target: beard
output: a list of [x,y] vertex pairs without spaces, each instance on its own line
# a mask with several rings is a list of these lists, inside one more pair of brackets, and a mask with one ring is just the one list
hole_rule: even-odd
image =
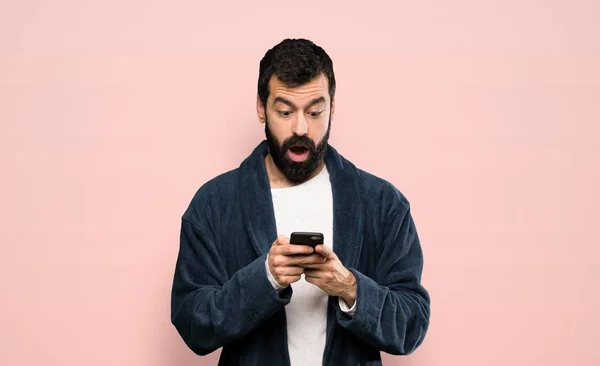
[[[275,164],[288,180],[294,183],[299,184],[307,181],[323,161],[327,150],[328,143],[331,125],[331,119],[329,119],[328,129],[321,141],[316,145],[311,139],[306,136],[293,135],[281,143],[270,131],[268,119],[265,122],[265,133],[269,148],[269,152]],[[296,162],[290,159],[287,154],[289,149],[294,146],[300,146],[305,147],[308,151],[307,159],[301,162]]]

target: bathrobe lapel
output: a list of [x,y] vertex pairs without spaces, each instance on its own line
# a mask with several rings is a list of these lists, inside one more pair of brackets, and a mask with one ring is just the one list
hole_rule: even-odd
[[[356,267],[362,244],[363,215],[362,206],[362,193],[359,182],[359,171],[354,165],[345,159],[332,147],[328,146],[325,162],[330,176],[333,197],[334,233],[334,251],[346,267]],[[259,256],[266,254],[277,235],[271,192],[265,166],[264,159],[268,152],[268,144],[263,140],[240,166],[238,187],[240,200],[245,226],[254,249]]]

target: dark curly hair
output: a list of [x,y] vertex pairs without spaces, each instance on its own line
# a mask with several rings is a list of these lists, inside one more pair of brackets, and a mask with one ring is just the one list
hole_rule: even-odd
[[329,89],[330,99],[334,100],[335,89],[336,85],[332,60],[322,48],[310,41],[305,39],[285,39],[266,52],[260,63],[258,83],[258,95],[263,105],[265,105],[269,95],[269,82],[272,76],[274,75],[289,87],[294,87],[302,85],[310,81],[321,73],[327,77]]

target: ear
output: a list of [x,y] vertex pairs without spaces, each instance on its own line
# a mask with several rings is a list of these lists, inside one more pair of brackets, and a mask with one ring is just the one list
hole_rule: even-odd
[[265,112],[266,114],[265,108],[259,96],[257,95],[256,105],[258,120],[259,118],[260,123],[265,123]]
[[335,100],[333,100],[331,101],[330,112],[330,118],[332,121],[335,113]]

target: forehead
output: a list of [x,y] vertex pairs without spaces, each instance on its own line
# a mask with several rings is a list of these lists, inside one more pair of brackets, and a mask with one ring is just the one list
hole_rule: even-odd
[[320,74],[309,82],[300,86],[292,87],[287,86],[275,76],[271,77],[269,84],[269,95],[268,99],[272,102],[277,97],[282,97],[292,102],[298,106],[302,106],[319,97],[324,97],[327,102],[329,102],[328,80],[325,75]]

